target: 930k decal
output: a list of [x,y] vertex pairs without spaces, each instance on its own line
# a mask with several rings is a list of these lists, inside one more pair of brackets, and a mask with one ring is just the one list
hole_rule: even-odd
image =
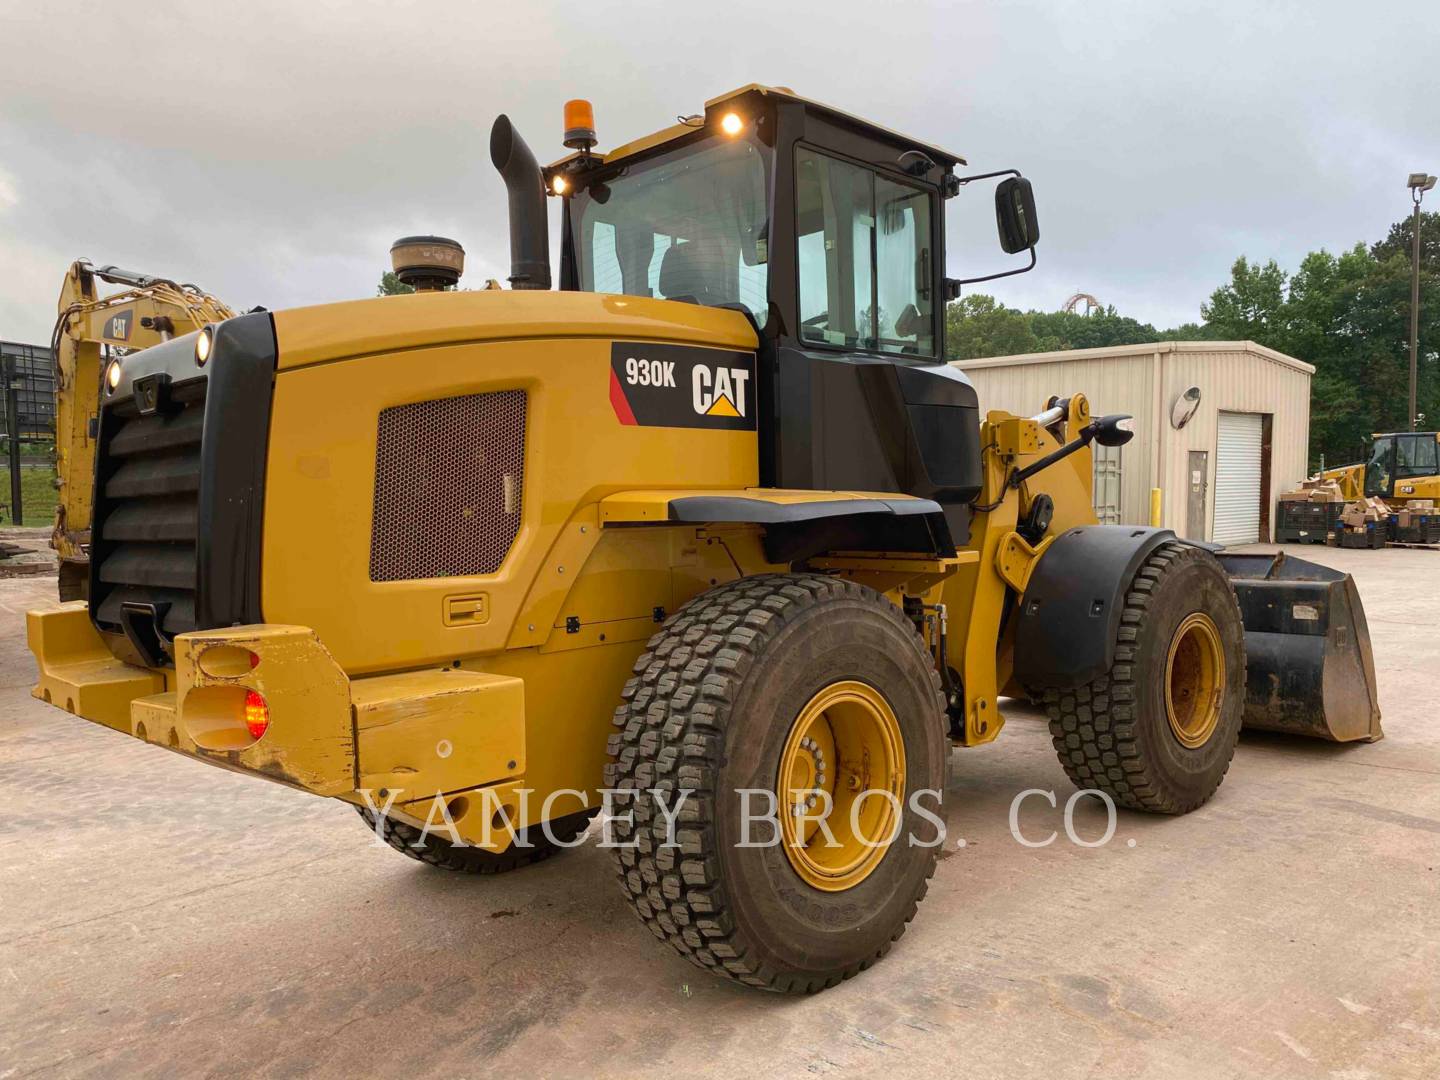
[[756,395],[754,354],[744,352],[640,342],[613,342],[609,397],[617,418],[625,425],[742,430],[755,430]]

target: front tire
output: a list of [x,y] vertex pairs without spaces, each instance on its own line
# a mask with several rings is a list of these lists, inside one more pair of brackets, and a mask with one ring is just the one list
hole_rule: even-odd
[[1145,560],[1127,591],[1112,667],[1105,675],[1075,690],[1047,690],[1042,697],[1056,753],[1068,776],[1080,790],[1102,790],[1120,806],[1154,813],[1183,814],[1202,806],[1217,790],[1231,764],[1241,727],[1246,678],[1243,623],[1238,603],[1221,566],[1207,550],[1172,542],[1161,545]]
[[[938,828],[914,806],[938,815],[946,771],[943,698],[932,661],[910,620],[879,593],[844,580],[811,573],[748,577],[707,591],[682,609],[649,642],[621,696],[605,784],[618,791],[613,837],[615,864],[624,894],[646,927],[696,965],[755,987],[793,993],[815,992],[854,975],[885,955],[915,913],[937,861]],[[840,848],[832,849],[798,808],[823,792],[833,809],[828,819]],[[752,842],[780,839],[769,846],[743,847],[742,810],[760,815],[765,800],[740,794],[747,789],[774,797],[775,815],[747,831]],[[672,848],[655,792],[673,809],[681,789],[692,792],[680,806]],[[837,813],[861,790],[892,791],[863,800],[853,818]]]

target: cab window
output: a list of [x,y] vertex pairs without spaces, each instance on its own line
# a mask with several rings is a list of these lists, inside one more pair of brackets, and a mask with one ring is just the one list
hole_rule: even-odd
[[1409,478],[1435,475],[1440,472],[1440,466],[1437,466],[1437,443],[1434,435],[1426,434],[1398,437],[1396,472],[1396,478]]
[[926,191],[878,176],[874,172],[802,147],[797,151],[796,205],[801,340],[837,346],[930,356],[935,352],[931,274],[930,196]]

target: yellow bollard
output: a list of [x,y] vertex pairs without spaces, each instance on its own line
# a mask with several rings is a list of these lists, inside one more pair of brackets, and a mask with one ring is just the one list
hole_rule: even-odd
[[1162,524],[1163,510],[1163,496],[1160,488],[1152,488],[1150,492],[1150,526],[1159,528]]

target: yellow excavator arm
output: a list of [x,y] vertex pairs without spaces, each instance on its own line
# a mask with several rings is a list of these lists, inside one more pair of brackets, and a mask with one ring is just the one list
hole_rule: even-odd
[[[62,284],[52,342],[56,373],[55,443],[58,493],[55,524],[51,544],[59,556],[60,599],[77,599],[85,596],[94,484],[94,425],[98,412],[104,367],[109,358],[140,350],[234,315],[227,305],[195,286],[108,266],[96,268],[82,259],[71,265]],[[98,281],[124,287],[121,292],[99,296]]]

